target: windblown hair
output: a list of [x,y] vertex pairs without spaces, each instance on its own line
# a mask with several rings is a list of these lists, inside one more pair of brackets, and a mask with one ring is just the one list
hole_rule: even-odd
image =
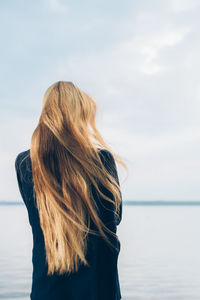
[[[44,96],[42,111],[36,128],[33,133],[31,141],[30,154],[32,165],[32,171],[34,186],[34,196],[36,200],[39,214],[41,227],[43,232],[46,252],[46,259],[48,266],[48,274],[52,274],[56,271],[60,274],[77,271],[80,264],[89,265],[86,259],[87,239],[89,233],[96,235],[100,234],[109,244],[110,242],[104,231],[116,236],[102,221],[98,214],[98,208],[91,192],[91,184],[93,184],[100,196],[114,205],[114,213],[119,215],[119,209],[122,199],[119,185],[114,177],[104,166],[99,156],[99,151],[97,146],[109,150],[113,157],[127,169],[126,165],[119,156],[114,153],[105,142],[97,129],[95,124],[96,110],[96,103],[89,95],[82,91],[72,82],[58,81],[49,87]],[[99,189],[99,183],[112,193],[113,197],[109,198]],[[98,232],[90,229],[90,217],[98,230]]]

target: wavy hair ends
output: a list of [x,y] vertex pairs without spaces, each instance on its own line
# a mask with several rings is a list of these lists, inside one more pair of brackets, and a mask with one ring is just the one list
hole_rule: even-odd
[[[121,159],[118,155],[114,154],[105,142],[97,129],[95,124],[96,110],[96,103],[89,95],[82,91],[73,83],[64,81],[59,81],[50,86],[45,93],[43,103],[42,110],[38,124],[32,135],[30,151],[34,189],[41,226],[43,232],[46,252],[46,260],[48,267],[48,274],[53,274],[56,270],[59,274],[76,272],[80,264],[89,265],[86,259],[88,234],[100,235],[113,247],[105,231],[117,238],[116,234],[109,229],[102,221],[98,213],[98,208],[91,190],[91,185],[94,186],[101,197],[113,205],[115,214],[119,214],[119,207],[122,200],[119,185],[114,177],[104,166],[99,156],[99,151],[97,146],[109,150],[116,160],[126,168],[126,164]],[[113,197],[107,197],[99,188],[99,183],[112,193]],[[90,229],[90,219],[92,219],[98,231],[95,231]],[[92,139],[97,143],[96,146]]]

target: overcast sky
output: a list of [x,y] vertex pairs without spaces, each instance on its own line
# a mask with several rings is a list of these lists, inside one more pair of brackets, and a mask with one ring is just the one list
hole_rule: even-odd
[[126,173],[118,166],[123,200],[200,200],[200,70],[200,1],[187,0],[145,1],[88,0],[82,1],[47,0],[29,1],[25,0],[11,1],[0,1],[1,37],[0,58],[1,62],[0,119],[0,168],[1,172],[0,191],[0,200],[13,201],[21,201],[14,168],[14,162],[17,154],[30,148],[31,136],[39,119],[44,93],[51,84],[59,80],[72,81],[97,101],[97,125],[100,131],[113,150],[124,158],[129,170],[129,177],[125,180]]

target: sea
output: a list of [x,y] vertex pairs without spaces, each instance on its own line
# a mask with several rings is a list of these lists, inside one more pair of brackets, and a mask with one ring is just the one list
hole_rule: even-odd
[[[163,205],[152,203],[143,203],[129,202],[129,205],[124,203],[122,213],[122,219],[117,229],[117,233],[121,244],[121,248],[118,259],[118,267],[121,292],[123,300],[200,300],[200,205],[178,204],[167,204]],[[24,204],[12,204],[0,203],[0,299],[13,300],[13,299],[24,300],[30,299],[32,268],[32,233],[31,228],[28,222],[28,214]]]

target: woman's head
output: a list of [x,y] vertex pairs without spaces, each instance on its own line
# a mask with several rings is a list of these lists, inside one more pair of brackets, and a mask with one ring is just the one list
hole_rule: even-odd
[[[90,187],[94,186],[101,197],[107,201],[114,205],[114,213],[118,214],[121,201],[121,197],[120,188],[114,177],[110,173],[104,166],[99,156],[99,151],[98,147],[109,150],[116,160],[126,168],[125,164],[118,155],[114,154],[108,146],[97,129],[95,124],[96,108],[96,103],[89,95],[82,91],[75,85],[71,82],[59,81],[49,87],[45,93],[43,102],[41,115],[37,126],[32,135],[30,151],[32,166],[32,171],[34,186],[34,193],[37,204],[40,219],[40,223],[43,231],[46,251],[46,258],[48,265],[48,274],[58,271],[60,273],[77,271],[78,267],[80,263],[87,265],[86,254],[88,233],[99,234],[109,243],[105,230],[106,231],[116,237],[103,223],[98,214],[98,209]],[[99,182],[114,196],[109,198],[99,188]],[[90,219],[92,219],[98,231],[98,233],[90,229]]]
[[44,96],[42,113],[41,118],[46,117],[46,123],[47,121],[51,122],[53,117],[53,125],[56,121],[58,126],[63,126],[63,124],[67,127],[70,132],[73,131],[78,134],[79,133],[88,131],[89,126],[95,126],[96,106],[95,102],[89,95],[82,91],[75,85],[71,82],[63,81],[58,81],[49,87],[46,92]]
[[[45,93],[43,103],[42,111],[40,119],[40,122],[44,123],[55,135],[62,143],[62,133],[69,135],[69,137],[73,136],[73,140],[80,141],[80,145],[84,145],[87,147],[91,147],[91,137],[93,136],[93,132],[98,134],[97,129],[95,125],[96,109],[96,103],[89,95],[82,91],[75,85],[71,82],[63,81],[58,81],[49,87]],[[70,139],[68,141],[70,144]]]

